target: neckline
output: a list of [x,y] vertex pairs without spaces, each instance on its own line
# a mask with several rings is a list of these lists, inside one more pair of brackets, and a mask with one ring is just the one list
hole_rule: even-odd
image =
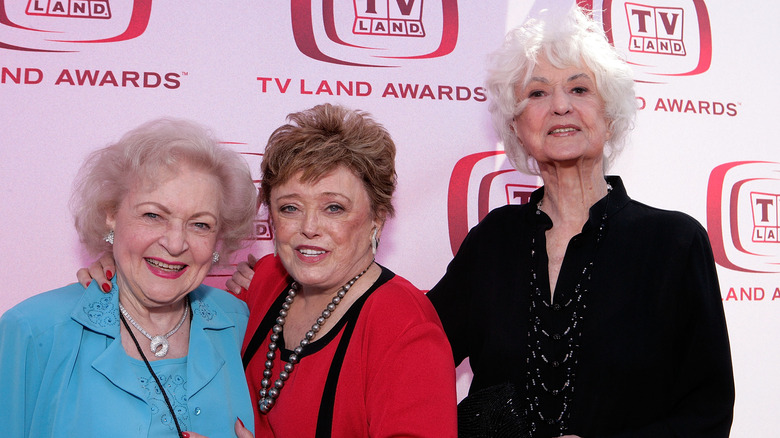
[[[377,263],[381,270],[379,277],[377,279],[361,297],[357,299],[345,313],[325,335],[310,342],[302,351],[298,358],[299,360],[310,355],[312,355],[326,348],[342,331],[347,322],[352,319],[358,317],[361,310],[367,300],[378,288],[386,283],[396,275],[393,272],[381,265]],[[285,346],[284,336],[280,336],[277,342],[280,358],[286,362],[289,362],[289,358],[293,351]],[[289,279],[280,294],[285,295],[289,289],[293,279]]]

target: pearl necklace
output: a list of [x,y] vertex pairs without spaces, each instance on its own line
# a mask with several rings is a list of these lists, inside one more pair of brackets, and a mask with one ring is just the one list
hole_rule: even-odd
[[298,282],[293,281],[272,330],[265,363],[259,396],[258,406],[261,413],[267,414],[274,405],[285,382],[289,377],[298,361],[303,349],[311,340],[321,328],[337,307],[353,284],[370,268],[374,261],[372,260],[368,267],[341,287],[326,307],[289,357],[289,361],[279,373],[279,377],[274,383],[273,388],[269,388],[272,375],[273,362],[278,348],[277,343],[282,332],[290,308],[299,288]]
[[[581,271],[580,277],[574,288],[573,297],[563,304],[557,303],[551,304],[547,302],[537,284],[536,261],[536,238],[532,236],[531,243],[530,283],[531,295],[529,310],[530,325],[527,337],[528,346],[526,390],[528,394],[528,407],[526,413],[532,431],[536,431],[539,420],[549,425],[555,425],[562,436],[568,429],[567,421],[570,415],[569,408],[574,390],[574,384],[578,362],[578,353],[581,343],[583,316],[586,306],[582,301],[588,293],[588,284],[591,278],[596,252],[603,237],[607,221],[607,213],[612,186],[607,182],[607,198],[596,236],[593,256]],[[543,327],[539,312],[541,308],[551,308],[555,311],[563,311],[571,307],[571,320],[569,326],[559,333],[550,334],[547,327]],[[560,411],[557,415],[541,411],[539,396],[540,391],[560,399]],[[564,366],[565,381],[558,387],[550,387],[549,382],[544,379],[542,368],[554,370]],[[564,343],[568,350],[563,357],[548,357],[550,352],[542,348],[542,339],[551,339],[557,343]],[[537,205],[536,215],[542,214],[541,199]]]
[[168,338],[177,332],[183,324],[189,313],[189,301],[188,297],[185,297],[185,304],[182,318],[174,328],[166,334],[153,336],[146,331],[132,318],[120,302],[119,304],[119,308],[123,316],[141,333],[150,340],[150,348],[156,357],[162,357],[166,356],[169,349],[169,345]]

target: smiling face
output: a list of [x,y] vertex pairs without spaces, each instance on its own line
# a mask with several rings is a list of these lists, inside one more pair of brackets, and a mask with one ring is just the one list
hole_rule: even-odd
[[519,102],[526,100],[526,105],[521,114],[515,117],[512,126],[521,144],[540,166],[573,164],[588,160],[602,163],[604,144],[611,136],[605,114],[605,104],[596,87],[595,76],[589,69],[582,67],[557,68],[542,58],[533,71],[532,78],[526,86],[518,85],[515,89],[515,95]]
[[297,173],[289,180],[273,188],[270,197],[270,209],[275,230],[275,237],[278,254],[287,271],[306,291],[325,292],[340,287],[367,267],[373,259],[370,241],[373,230],[377,227],[377,239],[381,233],[381,221],[373,214],[369,197],[361,180],[346,167],[340,166],[313,183],[300,182],[301,171]]
[[170,174],[159,182],[151,184],[134,184],[123,200],[115,213],[107,215],[107,224],[114,232],[113,252],[117,269],[117,283],[122,297],[127,301],[150,309],[168,306],[177,302],[202,283],[211,266],[212,255],[217,241],[219,196],[219,181],[215,176],[185,165],[177,174]]

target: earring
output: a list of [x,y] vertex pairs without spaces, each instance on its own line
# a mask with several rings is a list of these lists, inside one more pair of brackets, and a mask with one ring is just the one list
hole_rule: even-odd
[[376,255],[379,242],[377,238],[377,233],[378,231],[376,227],[374,227],[371,239],[371,244],[373,255]]
[[112,245],[114,244],[114,231],[112,230],[110,230],[103,240]]
[[218,252],[214,251],[212,255],[212,261],[215,265],[219,260],[220,258],[220,254]]

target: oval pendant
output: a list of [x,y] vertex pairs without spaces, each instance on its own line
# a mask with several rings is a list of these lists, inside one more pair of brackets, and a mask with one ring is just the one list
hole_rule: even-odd
[[166,338],[161,335],[157,335],[152,338],[150,345],[151,350],[155,355],[157,357],[162,357],[166,355],[169,349],[169,344]]

